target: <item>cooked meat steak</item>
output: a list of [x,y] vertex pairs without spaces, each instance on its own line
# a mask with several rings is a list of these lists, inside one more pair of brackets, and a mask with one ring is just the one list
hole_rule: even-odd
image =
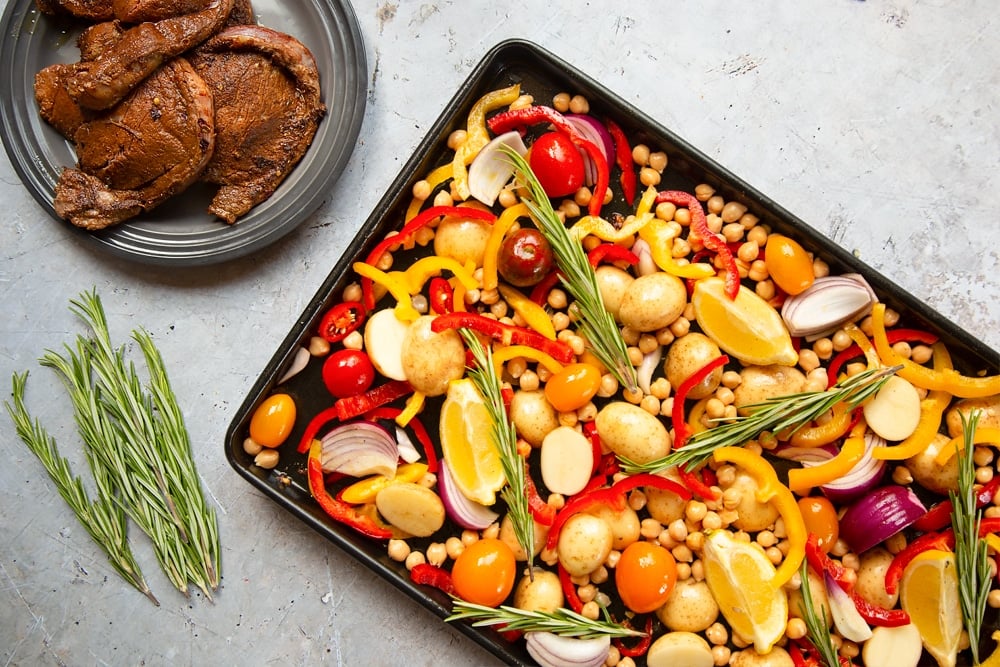
[[308,48],[292,36],[261,26],[236,26],[226,28],[203,44],[190,55],[192,65],[205,80],[214,97],[216,113],[216,150],[201,179],[221,186],[209,207],[209,211],[231,223],[271,195],[305,153],[325,112],[320,90],[319,74],[313,57]]
[[169,60],[201,43],[220,28],[231,12],[235,0],[210,0],[202,11],[151,22],[142,23],[127,30],[113,47],[103,52],[94,60],[81,63],[76,74],[68,82],[67,87],[72,98],[83,107],[98,110],[110,108],[122,99],[140,82]]
[[67,81],[76,73],[76,64],[54,64],[39,71],[35,76],[34,91],[41,117],[65,137],[72,141],[77,129],[87,120],[90,115],[70,98],[66,86]]
[[159,21],[169,18],[196,13],[207,9],[211,0],[110,0],[109,2],[113,7],[114,17],[127,23],[137,23]]
[[74,135],[80,167],[64,169],[56,186],[54,207],[58,215],[78,226],[92,230],[102,229],[152,209],[196,180],[211,156],[214,148],[215,130],[212,96],[205,83],[185,58],[176,58],[159,68],[110,112],[80,125]]
[[36,7],[44,14],[55,16],[64,16],[69,15],[82,19],[93,21],[106,21],[114,18],[113,7],[107,0],[36,0]]
[[256,16],[252,5],[251,0],[235,0],[234,6],[225,24],[226,26],[245,25],[253,25],[257,23]]

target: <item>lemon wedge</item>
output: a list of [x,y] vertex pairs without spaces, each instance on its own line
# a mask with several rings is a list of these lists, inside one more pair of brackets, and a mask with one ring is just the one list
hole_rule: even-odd
[[483,399],[472,381],[466,377],[449,383],[440,414],[439,430],[443,457],[446,461],[459,491],[469,499],[488,507],[496,502],[496,493],[506,481],[499,453],[492,439],[492,421]]
[[940,667],[955,667],[963,627],[958,588],[958,582],[955,555],[949,551],[929,550],[918,555],[907,565],[900,582],[900,605],[910,616],[911,621],[919,631],[924,647],[936,660]]

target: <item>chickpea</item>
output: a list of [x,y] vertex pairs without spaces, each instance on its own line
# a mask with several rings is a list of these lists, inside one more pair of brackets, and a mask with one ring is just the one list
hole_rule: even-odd
[[648,164],[651,152],[648,146],[640,143],[635,145],[632,150],[632,158],[634,163],[641,166],[644,166]]
[[261,468],[268,469],[273,469],[278,465],[280,456],[279,452],[275,449],[265,448],[260,451],[255,455],[254,462],[255,465]]
[[401,562],[405,561],[410,554],[410,548],[406,541],[399,539],[392,539],[388,541],[387,550],[387,554],[393,561]]

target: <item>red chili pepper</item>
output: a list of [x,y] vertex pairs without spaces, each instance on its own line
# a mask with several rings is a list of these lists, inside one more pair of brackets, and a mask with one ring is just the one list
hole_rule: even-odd
[[729,362],[729,356],[721,355],[703,366],[681,383],[673,399],[672,418],[674,433],[674,449],[682,448],[690,436],[690,428],[686,421],[684,412],[685,402],[688,393],[715,370]]
[[[948,499],[934,505],[920,518],[912,526],[922,532],[938,531],[950,525],[953,503]],[[975,493],[977,508],[981,508],[992,502],[993,498],[1000,486],[1000,476],[994,476],[988,483],[980,487]]]
[[564,596],[568,605],[571,610],[577,613],[581,612],[583,608],[583,604],[577,592],[575,585],[572,581],[570,575],[561,563],[558,563],[557,567],[559,579]]
[[925,533],[907,545],[903,550],[896,554],[886,571],[885,578],[885,587],[887,594],[895,594],[899,582],[906,567],[917,555],[931,549],[945,550],[949,551],[954,548],[954,534],[950,529],[937,533]]
[[455,593],[452,578],[449,572],[442,568],[429,563],[418,563],[411,568],[410,573],[410,577],[412,582],[422,585],[428,585],[437,588],[450,595]]
[[[438,472],[438,459],[433,443],[425,427],[417,418],[412,418],[407,425],[412,431],[420,446],[427,461],[427,472],[434,473]],[[369,420],[394,419],[402,413],[402,409],[394,407],[380,406],[365,413],[365,418]]]
[[360,416],[373,409],[387,404],[414,392],[412,387],[406,380],[393,380],[370,390],[366,393],[339,399],[335,402],[334,407],[338,418],[343,421]]
[[326,490],[321,460],[321,446],[319,442],[315,442],[310,446],[307,462],[307,481],[310,492],[327,515],[366,536],[381,540],[392,538],[392,533],[389,529],[379,525],[369,516],[360,513],[352,506],[331,496]]
[[568,136],[575,145],[585,151],[595,166],[597,173],[593,194],[588,209],[589,214],[595,217],[599,216],[609,184],[609,166],[602,149],[582,136],[570,122],[558,111],[542,104],[528,107],[502,112],[491,117],[487,122],[489,129],[495,134],[501,134],[510,130],[544,122],[550,123],[557,130]]
[[594,269],[603,262],[614,262],[623,261],[631,265],[637,264],[639,259],[635,254],[628,249],[613,243],[603,243],[594,247],[588,254],[588,261]]
[[643,635],[634,646],[630,647],[625,646],[624,641],[620,638],[615,638],[614,643],[620,654],[624,656],[633,658],[640,657],[646,654],[650,646],[652,640],[653,624],[652,616],[647,616]]
[[431,279],[429,287],[429,304],[433,312],[437,314],[446,314],[454,311],[454,291],[449,281],[443,277],[437,276]]
[[[496,220],[496,216],[490,211],[469,207],[447,206],[434,206],[420,212],[403,227],[398,234],[391,235],[378,243],[365,260],[367,264],[376,265],[384,253],[388,251],[392,246],[409,241],[414,233],[438,218],[444,216],[457,216],[477,219],[492,223]],[[362,277],[361,282],[364,308],[369,311],[373,310],[375,305],[371,278]]]
[[807,537],[806,548],[806,557],[809,564],[817,574],[827,573],[846,591],[850,591],[852,583],[847,577],[845,568],[839,563],[830,558],[826,552],[819,545],[818,537],[810,532]]
[[605,124],[613,140],[617,165],[621,171],[620,180],[626,202],[631,206],[635,198],[637,186],[631,147],[625,133],[619,125],[607,117]]
[[706,248],[713,251],[722,258],[725,266],[726,274],[725,283],[726,293],[731,299],[735,299],[740,287],[740,277],[735,258],[725,241],[711,231],[708,227],[704,211],[701,204],[695,196],[683,191],[662,191],[657,194],[656,203],[668,202],[680,207],[686,207],[691,214],[690,231],[704,242]]
[[364,306],[359,302],[351,301],[345,301],[330,308],[321,319],[318,330],[318,334],[327,341],[331,343],[336,343],[341,341],[349,334],[358,329],[366,318]]
[[[862,356],[863,352],[858,344],[853,344],[834,356],[829,363],[827,371],[829,388],[837,383],[841,368],[851,359]],[[938,336],[930,332],[913,329],[894,329],[887,332],[887,338],[890,345],[905,341],[916,341],[928,345],[932,345],[937,342]]]
[[533,288],[529,298],[538,305],[544,306],[547,301],[549,292],[559,283],[559,271],[552,271]]
[[525,478],[525,490],[527,497],[529,509],[534,520],[538,523],[544,526],[551,526],[555,520],[556,510],[543,499],[542,499],[532,478],[526,471]]
[[570,363],[575,359],[575,355],[570,347],[563,342],[550,340],[543,335],[530,329],[508,324],[471,312],[455,312],[435,317],[431,325],[432,331],[436,333],[449,329],[468,328],[488,336],[506,345],[521,344],[529,346],[544,352],[562,363]]

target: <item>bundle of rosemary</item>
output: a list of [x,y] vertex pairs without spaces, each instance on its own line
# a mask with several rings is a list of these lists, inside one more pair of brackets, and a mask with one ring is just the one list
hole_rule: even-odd
[[4,402],[20,438],[43,464],[61,494],[93,539],[105,550],[112,566],[131,584],[156,603],[128,547],[126,515],[149,537],[162,570],[177,589],[187,595],[189,585],[196,585],[210,600],[219,583],[221,553],[215,512],[206,503],[192,456],[189,437],[166,373],[162,357],[146,330],[133,330],[132,337],[142,351],[149,378],[144,386],[134,364],[126,359],[124,348],[113,348],[102,303],[94,289],[71,301],[72,309],[91,329],[94,337],[78,336],[74,345],[65,345],[62,354],[48,349],[39,363],[56,371],[66,386],[74,407],[75,420],[98,496],[91,501],[80,477],[73,477],[68,461],[59,455],[55,441],[28,412],[24,400],[27,373],[13,377],[13,404]]

